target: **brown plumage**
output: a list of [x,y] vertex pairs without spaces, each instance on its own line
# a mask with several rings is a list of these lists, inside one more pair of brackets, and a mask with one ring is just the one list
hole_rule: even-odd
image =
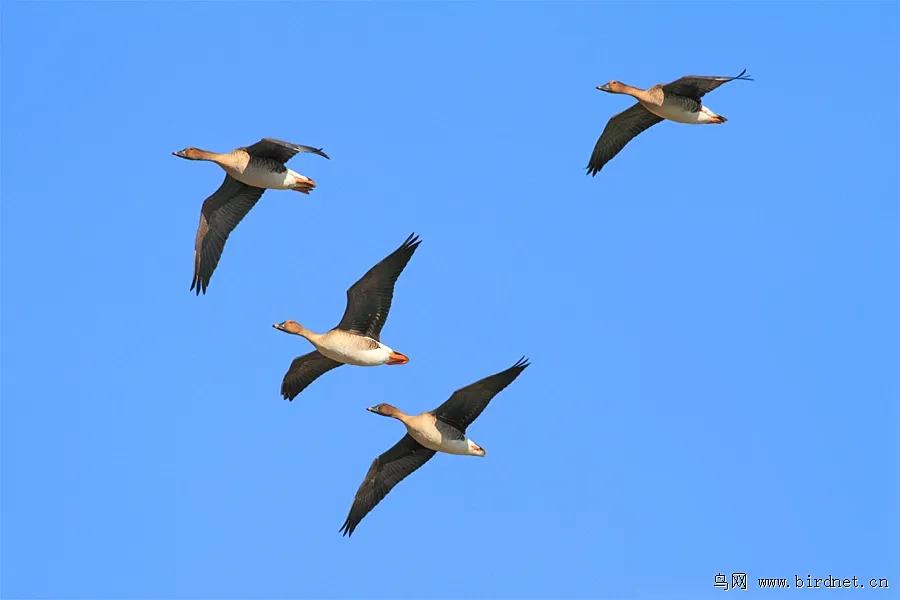
[[349,513],[340,530],[345,536],[351,535],[364,517],[401,481],[428,461],[437,451],[455,454],[485,456],[485,450],[466,437],[466,429],[478,417],[493,398],[513,381],[529,366],[529,362],[523,357],[510,368],[482,379],[454,392],[449,399],[433,410],[416,415],[407,415],[392,405],[383,403],[367,409],[373,413],[397,419],[407,427],[407,434],[393,446],[373,461],[357,491]]
[[283,379],[281,390],[283,398],[292,400],[318,377],[341,364],[352,364],[361,366],[394,365],[405,364],[409,358],[380,342],[380,335],[391,306],[395,285],[397,280],[421,242],[416,234],[411,234],[399,247],[373,267],[347,290],[347,301],[345,311],[338,325],[323,334],[313,332],[295,321],[289,320],[273,325],[278,330],[303,337],[316,347],[315,351],[295,359]]
[[734,77],[706,76],[686,76],[667,84],[658,84],[646,89],[641,89],[614,80],[596,88],[604,92],[631,95],[638,103],[611,118],[596,143],[587,166],[587,173],[594,176],[635,137],[650,127],[664,120],[669,120],[689,124],[720,124],[726,121],[725,117],[716,114],[701,104],[701,98],[707,93],[728,82],[736,80],[751,80],[744,69],[740,74]]
[[298,153],[308,152],[329,158],[321,149],[291,143],[271,138],[266,138],[250,146],[236,149],[228,153],[217,153],[190,147],[172,154],[184,159],[215,162],[227,173],[219,188],[204,201],[195,238],[194,271],[190,289],[198,294],[205,293],[229,235],[252,208],[266,189],[288,189],[308,194],[316,186],[313,180],[287,168],[284,163]]

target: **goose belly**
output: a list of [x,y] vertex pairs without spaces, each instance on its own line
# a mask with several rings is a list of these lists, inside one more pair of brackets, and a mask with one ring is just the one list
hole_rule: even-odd
[[463,439],[461,440],[445,440],[441,445],[440,451],[447,453],[461,455],[471,455],[472,453],[469,447],[468,439]]
[[334,347],[317,346],[318,351],[325,356],[339,362],[359,366],[376,366],[385,364],[389,359],[391,351],[382,346],[372,349],[357,349]]
[[695,112],[687,109],[683,106],[676,103],[672,103],[664,102],[662,106],[650,104],[642,104],[648,111],[659,117],[676,122],[688,124],[698,124],[707,123],[711,121],[710,115],[711,111],[702,106],[700,111]]
[[281,173],[270,171],[266,169],[256,168],[249,166],[242,172],[228,171],[232,177],[245,184],[256,187],[270,189],[287,189],[291,187],[293,180],[288,169]]
[[436,428],[432,427],[418,429],[408,428],[410,435],[418,442],[425,447],[429,449],[446,453],[462,455],[466,455],[470,454],[468,442],[466,439],[450,439],[444,438]]

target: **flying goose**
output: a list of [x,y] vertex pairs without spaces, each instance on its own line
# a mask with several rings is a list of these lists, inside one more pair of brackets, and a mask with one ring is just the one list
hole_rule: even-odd
[[230,233],[253,207],[266,189],[288,189],[307,194],[317,185],[313,180],[286,167],[285,163],[296,154],[310,152],[329,159],[321,148],[295,144],[271,138],[265,138],[250,146],[238,148],[228,153],[217,153],[190,147],[171,153],[179,158],[215,162],[226,172],[225,179],[219,188],[204,201],[195,238],[194,271],[191,290],[196,290],[196,294],[205,293]]
[[337,326],[323,334],[312,332],[297,322],[289,320],[272,326],[278,330],[306,338],[317,349],[310,353],[299,357],[293,361],[284,377],[281,388],[282,397],[290,401],[322,374],[343,364],[363,366],[394,365],[407,363],[410,358],[380,342],[379,336],[391,306],[395,283],[421,241],[415,234],[411,234],[400,247],[373,267],[360,279],[347,290],[347,304],[343,317]]
[[397,419],[405,425],[407,432],[400,441],[373,461],[355,496],[351,509],[340,531],[346,536],[351,535],[365,516],[402,480],[429,460],[437,452],[484,457],[486,453],[484,449],[466,436],[466,429],[482,412],[494,396],[516,379],[530,363],[523,357],[510,368],[487,377],[454,392],[448,400],[432,411],[413,416],[404,413],[392,405],[383,403],[366,409],[376,414]]
[[596,88],[604,92],[630,95],[639,102],[610,119],[597,142],[587,166],[587,172],[593,176],[633,138],[645,130],[665,119],[687,124],[723,124],[727,119],[701,104],[701,98],[707,93],[728,82],[735,80],[752,81],[745,70],[735,77],[715,76],[686,76],[667,84],[658,84],[644,90],[614,80]]

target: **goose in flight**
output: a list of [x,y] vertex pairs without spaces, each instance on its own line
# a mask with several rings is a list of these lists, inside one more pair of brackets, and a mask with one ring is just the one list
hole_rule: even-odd
[[272,326],[278,330],[303,337],[315,347],[314,351],[299,357],[293,361],[283,379],[281,392],[284,399],[291,400],[322,374],[344,364],[363,366],[394,365],[405,364],[410,360],[407,356],[394,350],[380,341],[380,334],[391,306],[395,283],[422,240],[412,233],[401,246],[373,267],[360,279],[347,290],[347,305],[342,318],[336,327],[322,334],[311,331],[295,321],[288,320]]
[[226,173],[225,179],[218,189],[203,202],[195,240],[193,281],[190,289],[198,295],[205,292],[222,253],[226,241],[230,233],[253,207],[266,189],[288,189],[307,194],[317,185],[313,180],[286,167],[285,163],[296,154],[310,152],[329,159],[321,148],[299,145],[271,138],[265,138],[250,146],[238,148],[228,153],[217,153],[189,147],[172,154],[190,160],[210,161],[219,165]]
[[365,516],[401,481],[432,458],[436,452],[483,457],[486,453],[484,449],[466,436],[466,429],[482,412],[494,396],[514,381],[530,363],[523,357],[510,368],[487,377],[454,392],[449,399],[434,410],[415,415],[408,415],[392,405],[381,403],[366,410],[376,414],[397,419],[405,425],[407,432],[396,444],[373,461],[356,494],[351,509],[340,531],[345,535],[351,535]]
[[639,102],[609,120],[595,146],[587,167],[588,174],[594,176],[632,139],[650,127],[666,119],[687,124],[721,124],[728,120],[700,103],[705,94],[730,81],[739,80],[752,81],[744,69],[738,76],[686,76],[667,84],[658,84],[646,89],[637,88],[614,80],[596,88],[601,91],[632,96]]

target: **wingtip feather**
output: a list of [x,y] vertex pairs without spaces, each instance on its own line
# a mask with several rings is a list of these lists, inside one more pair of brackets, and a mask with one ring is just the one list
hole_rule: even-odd
[[420,244],[422,240],[417,234],[413,232],[406,239],[401,246],[401,249],[411,249],[414,251]]
[[345,522],[339,530],[342,534],[342,537],[351,537],[355,527],[351,526],[349,516]]
[[202,292],[205,296],[206,290],[206,286],[202,285],[202,282],[196,277],[192,282],[189,292],[193,290],[198,297]]

